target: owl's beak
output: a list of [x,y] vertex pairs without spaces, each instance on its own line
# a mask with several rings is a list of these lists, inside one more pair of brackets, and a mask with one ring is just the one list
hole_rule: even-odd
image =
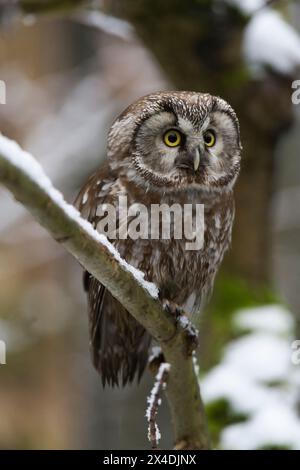
[[200,152],[198,148],[196,148],[194,156],[194,171],[197,171],[199,167],[200,163]]
[[199,148],[198,147],[191,151],[186,153],[180,154],[176,157],[175,164],[178,168],[189,169],[187,170],[192,170],[195,172],[197,171],[200,165],[201,156],[201,152]]

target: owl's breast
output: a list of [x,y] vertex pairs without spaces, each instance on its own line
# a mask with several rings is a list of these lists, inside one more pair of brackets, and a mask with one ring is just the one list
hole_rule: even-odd
[[[183,234],[182,238],[156,239],[116,240],[115,244],[121,255],[131,264],[145,273],[145,278],[158,286],[162,297],[174,302],[183,307],[187,313],[191,314],[198,310],[208,296],[212,288],[215,275],[230,241],[233,218],[233,205],[220,205],[204,211],[204,224],[198,229],[204,232],[198,237],[203,242],[200,248],[194,249],[188,249],[191,241]],[[149,223],[149,234],[150,232],[150,221]]]
[[[89,206],[89,220],[93,221],[94,225],[101,233],[106,224],[102,225],[104,219],[100,217],[106,206],[118,207],[116,224],[118,228],[126,226],[128,234],[125,238],[115,237],[108,237],[118,250],[121,256],[130,264],[144,273],[147,280],[156,284],[160,291],[162,297],[174,302],[186,309],[187,313],[191,313],[199,309],[211,291],[215,275],[230,241],[234,210],[233,198],[231,194],[215,196],[210,193],[204,197],[198,193],[184,195],[170,196],[134,191],[117,179],[107,182],[103,178],[99,186],[99,179],[95,178],[93,189],[95,194],[93,206]],[[163,231],[163,222],[169,218],[165,215],[153,219],[152,212],[153,208],[161,210],[163,204],[168,208],[174,205],[179,206],[182,210],[186,204],[194,206],[198,204],[202,206],[204,218],[197,219],[197,211],[191,212],[192,225],[198,243],[191,243],[191,233],[184,225],[180,234],[175,236],[175,218],[171,216],[170,236]],[[138,221],[136,215],[132,215],[133,207],[145,210],[146,218]],[[126,210],[120,210],[120,196],[126,199]],[[180,222],[184,222],[185,212]]]

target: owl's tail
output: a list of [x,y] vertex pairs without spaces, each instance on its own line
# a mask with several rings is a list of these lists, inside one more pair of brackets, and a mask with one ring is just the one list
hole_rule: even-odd
[[88,273],[85,273],[85,286],[88,292],[90,335],[90,343],[93,363],[95,367],[100,373],[103,385],[118,386],[124,386],[128,383],[132,383],[136,377],[139,382],[147,364],[148,358],[148,353],[151,340],[151,336],[99,282]]

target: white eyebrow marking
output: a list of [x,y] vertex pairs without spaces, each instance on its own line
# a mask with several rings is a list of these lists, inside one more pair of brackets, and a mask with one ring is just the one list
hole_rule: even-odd
[[189,133],[193,131],[194,130],[193,125],[190,121],[184,118],[179,116],[178,119],[178,124],[181,130],[185,133]]
[[201,127],[201,130],[206,130],[210,123],[210,118],[208,117],[207,116],[203,123]]

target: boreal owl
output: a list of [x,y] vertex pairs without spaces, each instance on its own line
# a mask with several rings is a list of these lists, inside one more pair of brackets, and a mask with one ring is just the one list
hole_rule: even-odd
[[[107,162],[93,174],[78,194],[77,205],[82,215],[98,228],[103,216],[103,204],[117,205],[119,195],[127,196],[128,206],[137,203],[149,207],[154,204],[204,204],[204,236],[202,246],[197,250],[187,250],[185,235],[180,239],[125,238],[112,240],[120,255],[129,263],[145,273],[145,279],[156,284],[159,289],[161,299],[177,305],[196,321],[211,291],[217,270],[230,243],[234,212],[233,187],[240,169],[241,145],[238,119],[230,105],[224,99],[205,93],[176,91],[154,93],[144,97],[132,104],[114,121],[108,135]],[[103,384],[118,385],[132,382],[135,377],[140,378],[147,363],[150,335],[93,276],[84,272],[84,285],[88,295],[91,351],[94,365],[101,375]]]

